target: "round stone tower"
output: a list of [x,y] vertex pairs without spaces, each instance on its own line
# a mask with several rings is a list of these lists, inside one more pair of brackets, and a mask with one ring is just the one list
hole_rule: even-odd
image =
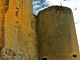
[[37,32],[39,47],[38,45],[40,60],[79,60],[79,52],[77,39],[76,34],[75,28],[74,21],[71,9],[66,7],[58,6],[54,6],[50,7],[44,10],[40,11],[38,16],[37,17]]

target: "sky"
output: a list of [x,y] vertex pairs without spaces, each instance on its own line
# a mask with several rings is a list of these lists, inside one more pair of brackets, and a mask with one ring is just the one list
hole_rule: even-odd
[[77,37],[78,41],[79,49],[80,51],[80,36],[79,38],[80,34],[80,26],[79,28],[80,24],[80,19],[79,15],[80,11],[80,0],[33,0],[33,12],[36,16],[37,15],[39,11],[44,9],[50,6],[56,5],[68,7],[72,9],[74,18],[74,22],[76,30]]

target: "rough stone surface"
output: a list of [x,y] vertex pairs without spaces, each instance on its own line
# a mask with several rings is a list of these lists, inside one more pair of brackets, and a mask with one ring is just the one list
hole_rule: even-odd
[[5,10],[5,0],[0,0],[0,50],[3,48],[4,44],[4,22]]
[[4,21],[5,19],[4,24],[4,48],[10,49],[16,51],[20,51],[28,54],[31,60],[38,60],[37,45],[37,43],[36,38],[37,40],[36,33],[34,25],[35,27],[35,21],[36,21],[35,17],[32,12],[32,0],[6,0],[6,12],[5,17]]
[[21,52],[17,51],[15,52],[12,50],[3,48],[1,53],[0,54],[0,60],[30,60],[30,59],[26,53]]
[[39,47],[39,54],[40,60],[43,60],[41,59],[46,60],[80,60],[79,57],[79,52],[77,40],[76,35],[74,23],[73,17],[71,9],[67,8],[68,7],[56,6],[52,6],[54,7],[50,7],[44,10],[40,11],[38,16],[37,17],[37,32]]
[[[32,0],[0,0],[0,51],[1,49],[0,54],[0,60],[39,60],[39,56],[40,56],[40,60],[73,60],[71,59],[75,60],[79,60],[78,57],[78,53],[79,55],[78,49],[76,35],[75,31],[73,18],[71,10],[68,8],[58,7],[60,6],[55,7],[51,7],[44,10],[40,12],[38,16],[37,17],[37,28],[36,25],[36,18],[33,14],[32,11],[33,13],[32,4]],[[36,34],[36,28],[37,29],[37,36]],[[37,37],[38,35],[38,43],[37,41]],[[39,48],[39,52],[38,50]]]

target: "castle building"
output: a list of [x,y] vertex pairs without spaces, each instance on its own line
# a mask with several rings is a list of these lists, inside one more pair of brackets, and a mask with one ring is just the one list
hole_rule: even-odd
[[[0,0],[0,51],[1,53],[4,47],[6,50],[10,50],[15,52],[16,51],[18,52],[19,51],[27,54],[29,58],[29,60],[79,60],[79,52],[78,45],[77,41],[75,28],[74,23],[74,21],[71,9],[66,7],[58,6],[54,6],[47,8],[46,9],[39,12],[38,16],[35,16],[33,15],[32,0]],[[17,60],[19,60],[18,58]]]

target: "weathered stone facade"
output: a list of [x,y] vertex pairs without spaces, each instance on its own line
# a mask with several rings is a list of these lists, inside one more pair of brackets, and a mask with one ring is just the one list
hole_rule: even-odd
[[0,51],[3,47],[4,43],[4,22],[5,10],[5,0],[1,0],[0,3]]
[[[16,1],[14,0],[0,0],[0,4],[1,8],[5,8],[4,9],[0,9],[1,10],[0,13],[2,15],[0,15],[2,19],[0,21],[1,24],[4,20],[4,31],[3,33],[1,30],[3,30],[3,28],[1,28],[0,32],[1,33],[0,36],[1,34],[0,41],[0,47],[1,49],[3,46],[1,46],[2,44],[3,45],[2,41],[4,41],[4,45],[5,50],[6,49],[9,49],[13,51],[20,51],[24,53],[28,54],[28,55],[30,59],[31,60],[38,60],[37,45],[37,41],[36,43],[37,38],[36,35],[35,26],[36,20],[34,14],[33,16],[32,7],[32,0],[16,0]],[[2,27],[2,25],[0,25],[0,27]],[[3,2],[5,1],[5,3]],[[4,38],[2,37],[4,36]],[[3,34],[4,32],[4,35]]]
[[54,60],[52,59],[61,60],[71,60],[75,57],[76,60],[80,60],[78,58],[79,56],[77,55],[79,55],[77,42],[75,30],[74,23],[73,19],[72,12],[69,8],[65,7],[55,6],[57,7],[50,7],[40,12],[38,16],[37,17],[33,15],[32,2],[32,0],[0,0],[0,60],[39,60],[40,57],[40,60]]
[[1,53],[0,56],[0,60],[30,60],[30,59],[26,53],[21,52],[17,51],[15,52],[9,49],[7,49],[3,48]]
[[51,7],[50,7],[44,10],[39,12],[37,19],[37,26],[36,24],[37,28],[37,34],[39,46],[39,54],[40,60],[80,60],[79,57],[79,52],[77,40],[75,29],[73,17],[71,9],[66,7],[58,6],[53,6]]

